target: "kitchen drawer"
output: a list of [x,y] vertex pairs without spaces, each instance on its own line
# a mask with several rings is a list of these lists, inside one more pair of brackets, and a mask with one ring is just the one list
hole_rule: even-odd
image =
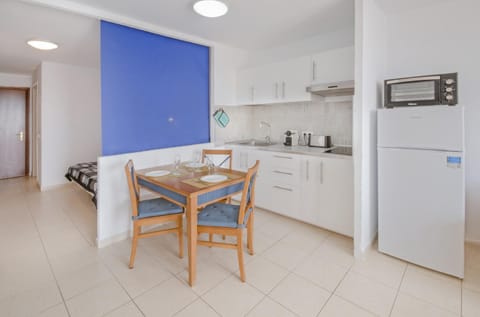
[[300,195],[298,188],[287,184],[270,184],[270,198],[272,207],[271,208],[272,211],[285,215],[289,217],[296,218],[300,207],[299,200],[300,202]]
[[271,156],[269,159],[270,166],[274,168],[279,168],[279,169],[283,168],[298,171],[300,170],[300,160],[296,156],[284,153],[273,153],[275,154],[271,154]]
[[281,168],[269,167],[268,172],[269,178],[272,183],[285,184],[296,186],[300,185],[301,180],[300,177],[300,172],[294,169],[286,168]]

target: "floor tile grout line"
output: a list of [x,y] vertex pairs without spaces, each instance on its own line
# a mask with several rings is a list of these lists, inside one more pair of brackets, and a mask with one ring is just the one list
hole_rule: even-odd
[[[349,273],[353,273],[361,275],[366,278],[373,280],[368,277],[353,270],[354,264],[354,262],[349,268],[342,279],[337,285],[331,296],[326,302],[324,306],[317,316],[318,316],[325,307],[331,297],[336,296],[346,301],[356,307],[360,309],[373,315],[378,316],[377,314],[361,306],[342,296],[338,294],[335,294],[338,288],[344,280]],[[405,268],[404,273],[405,275],[406,269],[406,268]],[[402,281],[403,279],[403,274],[402,276]],[[384,285],[386,284],[381,283]]]
[[[179,312],[185,309],[196,301],[200,298],[201,298],[197,293],[190,288],[190,289],[195,296],[196,296],[195,299],[190,302],[171,315],[173,316],[177,315]],[[173,278],[180,282],[182,284],[183,284],[181,280],[175,275],[174,274]],[[171,280],[170,278],[169,280]]]
[[246,317],[259,305],[264,301],[267,296],[263,293],[262,292],[263,297],[254,305],[243,315]]
[[[403,293],[403,294],[411,297],[415,299],[424,303],[426,303],[446,313],[457,315],[460,314],[455,312],[454,312],[443,307],[438,306],[438,305],[427,300],[416,296],[409,293]],[[400,290],[399,294],[400,293],[402,293]],[[462,316],[461,314],[460,316]]]
[[222,317],[222,315],[218,312],[207,302],[200,296],[198,296],[195,300],[179,310],[180,311],[175,312],[172,316],[172,317],[176,316],[187,309],[188,307],[194,303],[199,300],[201,301],[212,309],[215,313],[216,314],[220,317]]
[[[348,269],[345,273],[342,278],[337,284],[337,285],[334,290],[330,293],[330,295],[320,310],[317,314],[317,316],[319,316],[330,300],[333,296],[339,296],[335,294],[335,293],[339,287],[345,279],[347,275],[351,272],[354,264],[352,263]],[[356,305],[356,306],[360,307],[357,305]]]
[[222,317],[222,315],[212,306],[201,296],[200,295],[200,300],[210,307],[219,317]]
[[[103,258],[101,257],[100,256],[101,260],[102,264],[103,264],[112,276],[113,278],[120,286],[130,299],[130,303],[131,301],[137,308],[143,316],[147,316],[144,313],[137,304],[132,297],[118,278],[114,273],[107,263],[105,263]],[[106,315],[111,312],[121,307],[126,305],[128,303],[125,303],[115,308],[104,314],[102,315]],[[155,287],[161,284],[162,282],[154,286]]]
[[69,317],[71,317],[71,314],[66,303],[66,301],[63,292],[62,292],[56,275],[54,271],[47,251],[37,223],[34,216],[33,216],[29,206],[27,205],[27,209],[30,216],[34,224],[38,234],[40,241],[42,245],[42,248],[48,263],[51,273],[53,276],[59,293],[66,310]]
[[408,268],[408,264],[407,262],[403,271],[401,280],[397,288],[396,294],[390,310],[389,316],[391,316],[393,313],[395,306],[397,302],[398,297],[400,293],[400,290],[404,280]]
[[463,316],[463,295],[464,297],[463,292],[464,294],[463,285],[463,279],[461,284],[460,291],[460,316]]
[[[352,270],[352,273],[354,273],[366,278],[376,283],[380,284],[385,287],[389,288],[393,290],[397,290],[399,286],[395,287],[387,284],[382,281],[379,280],[371,277],[366,274],[362,272],[359,272],[355,270]],[[405,272],[402,272],[402,279],[403,277],[403,276]],[[401,285],[401,280],[400,283],[399,285]]]
[[[276,283],[268,293],[264,293],[264,292],[253,285],[248,284],[253,287],[259,291],[263,294],[265,294],[265,297],[251,309],[247,313],[247,315],[259,304],[267,297],[269,299],[280,305],[282,307],[296,316],[299,315],[292,311],[287,307],[280,303],[273,298],[269,296],[273,291],[279,285],[286,279],[293,274],[298,277],[308,281],[308,280],[303,277],[298,275],[294,271],[298,266],[302,260],[310,256],[320,248],[326,241],[330,234],[328,234],[322,241],[319,246],[314,249],[308,254],[303,257],[292,269],[286,268],[272,261],[266,257],[262,256],[263,259],[287,271],[288,273],[281,280]],[[273,247],[282,240],[286,238],[293,230],[280,238],[268,248],[261,253],[263,254],[269,249]],[[316,283],[311,282],[316,286]],[[322,287],[319,287],[324,290],[326,290]]]
[[288,271],[288,274],[284,277],[278,282],[272,288],[266,295],[268,298],[294,314],[294,315],[298,316],[298,314],[292,311],[291,310],[291,309],[285,306],[281,303],[280,303],[272,297],[270,296],[271,294],[274,290],[276,288],[293,273],[292,271]]
[[[79,232],[82,237],[87,243],[87,244],[91,246],[96,247],[95,243],[93,243],[86,238],[84,233],[80,230],[77,224],[68,213],[68,212],[65,211],[65,206],[61,205],[60,207],[62,210],[62,211],[67,217],[73,225],[78,232]],[[98,222],[98,219],[97,220]]]
[[[430,301],[407,292],[403,293],[418,300],[422,302],[427,303],[432,306],[442,311],[452,314],[459,314],[456,312],[454,312],[444,307],[442,307],[437,304]],[[407,263],[407,266],[416,266],[416,265],[411,263]],[[461,303],[460,303],[462,306],[462,298],[463,300],[462,296],[460,299]],[[435,272],[437,271],[433,271],[431,272]]]
[[[308,254],[304,255],[298,262],[296,265],[291,268],[288,268],[283,266],[279,264],[274,262],[267,257],[263,255],[264,254],[270,249],[272,248],[282,240],[284,238],[280,239],[276,242],[270,247],[265,250],[261,253],[263,256],[264,259],[290,272],[294,272],[295,269],[299,266],[301,261],[302,261],[313,254],[315,252],[323,245],[323,240],[322,242],[318,247],[313,250]],[[325,238],[324,241],[326,240]]]

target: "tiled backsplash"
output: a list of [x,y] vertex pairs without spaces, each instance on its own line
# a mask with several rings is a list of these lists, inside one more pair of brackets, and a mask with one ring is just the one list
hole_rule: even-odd
[[[352,145],[352,101],[331,101],[315,100],[317,101],[295,103],[252,106],[230,107],[224,108],[231,120],[230,124],[225,128],[221,128],[215,125],[214,136],[216,143],[220,143],[251,138],[256,138],[263,139],[269,132],[272,141],[279,142],[283,141],[283,135],[286,130],[310,131],[316,134],[327,135],[331,135],[333,143],[339,145]],[[265,126],[260,126],[261,121],[267,122],[271,125],[271,129]]]

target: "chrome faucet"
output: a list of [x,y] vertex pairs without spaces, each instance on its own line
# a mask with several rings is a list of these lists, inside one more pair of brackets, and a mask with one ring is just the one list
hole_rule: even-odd
[[271,143],[271,137],[270,139],[271,131],[271,124],[268,122],[264,121],[260,121],[260,128],[267,127],[268,127],[268,132],[266,136],[265,135],[265,139],[268,145],[269,144]]

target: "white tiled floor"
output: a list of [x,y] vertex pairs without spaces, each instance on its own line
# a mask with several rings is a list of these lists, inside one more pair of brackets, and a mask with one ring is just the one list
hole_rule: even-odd
[[238,316],[318,316],[322,317],[405,316],[458,316],[469,317],[480,316],[480,246],[466,245],[466,275],[464,281],[427,270],[370,250],[361,259],[354,259],[351,239],[261,210],[256,210],[255,239],[255,256],[245,254],[247,283],[241,283],[238,277],[236,251],[215,248],[199,247],[197,283],[192,289],[187,284],[186,260],[177,258],[176,236],[162,236],[140,241],[134,270],[127,269],[131,241],[124,241],[100,250],[95,248],[96,224],[96,213],[89,196],[72,183],[51,191],[39,193],[32,179],[20,178],[0,181],[0,285],[0,316],[46,316],[50,317],[83,316],[175,316],[179,317]]

